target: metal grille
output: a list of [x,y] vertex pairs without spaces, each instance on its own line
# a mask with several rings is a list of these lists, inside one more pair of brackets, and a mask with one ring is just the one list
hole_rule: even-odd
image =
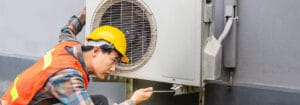
[[[100,22],[99,26],[105,25],[109,25],[117,27],[123,31],[125,33],[127,42],[127,50],[126,54],[130,60],[130,62],[126,64],[122,63],[119,64],[122,66],[128,66],[132,65],[141,61],[145,58],[144,55],[148,50],[152,39],[151,29],[152,27],[148,19],[147,14],[149,12],[134,3],[138,1],[133,1],[129,2],[121,0],[122,1],[118,2],[112,3],[112,5],[106,9],[101,18],[101,22]],[[110,2],[110,0],[109,1],[106,2]]]

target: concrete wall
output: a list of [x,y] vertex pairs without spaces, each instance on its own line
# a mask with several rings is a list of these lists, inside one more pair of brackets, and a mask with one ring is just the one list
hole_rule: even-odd
[[299,0],[239,0],[239,12],[240,21],[239,19],[238,42],[238,64],[236,73],[234,77],[235,83],[250,83],[271,86],[287,88],[300,90],[300,84],[298,81],[300,78],[299,74],[300,62],[299,63],[300,55],[298,52],[300,52],[299,46],[300,34],[299,28],[300,24],[299,20],[300,16],[299,6],[300,2]]
[[[300,89],[300,83],[296,81],[300,79],[299,73],[300,74],[299,68],[300,62],[299,63],[300,55],[298,52],[300,51],[298,44],[300,39],[299,33],[300,34],[299,28],[300,22],[298,22],[300,17],[300,13],[298,4],[300,4],[300,0],[238,0],[238,15],[239,15],[237,51],[238,52],[237,59],[237,68],[234,77],[234,82],[237,83],[252,84],[270,86],[287,88],[294,89]],[[222,32],[224,25],[224,11],[223,0],[216,0],[216,10],[215,14],[216,28],[216,37]]]
[[[58,42],[58,37],[60,33],[60,29],[67,23],[69,18],[74,14],[78,13],[81,9],[85,7],[85,0],[19,0],[1,0],[0,3],[0,97],[4,93],[12,81],[16,76],[20,72],[32,64],[39,58],[43,55],[50,49]],[[103,94],[108,98],[110,102],[120,102],[125,100],[125,91],[123,83],[98,83],[91,82],[89,90],[91,94]],[[81,42],[85,41],[84,40],[84,28],[78,37]]]
[[[205,98],[205,105],[282,105],[298,105],[300,102],[298,98],[300,95],[300,84],[298,81],[300,78],[299,74],[300,62],[299,46],[300,34],[299,28],[300,22],[299,23],[300,13],[299,8],[300,0],[238,0],[238,11],[239,19],[237,39],[237,67],[233,78],[234,82],[232,88],[222,82],[218,82],[214,81],[210,82],[206,85]],[[216,0],[216,12],[215,16],[216,22],[216,36],[221,33],[224,26],[223,19],[223,10],[222,8],[223,0]],[[222,78],[226,78],[229,76],[225,74]]]
[[[85,7],[85,0],[74,0],[70,1],[66,0],[48,0],[44,1],[36,0],[28,0],[24,1],[20,0],[1,0],[0,3],[0,35],[1,39],[0,44],[0,52],[3,52],[11,54],[16,54],[30,56],[38,57],[42,56],[46,52],[54,45],[58,42],[58,37],[60,30],[67,22],[70,16],[77,13],[81,8]],[[80,34],[80,38],[82,39],[84,35]]]

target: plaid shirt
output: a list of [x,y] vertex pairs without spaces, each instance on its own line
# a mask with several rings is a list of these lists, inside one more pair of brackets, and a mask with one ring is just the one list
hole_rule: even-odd
[[[61,103],[69,105],[94,105],[87,91],[84,87],[83,76],[80,72],[74,69],[65,69],[56,73],[48,79],[43,88],[35,95],[30,103],[31,104],[33,104],[40,101],[45,99],[54,98],[58,99]],[[85,10],[82,10],[78,15],[74,16],[71,17],[68,23],[65,27],[62,28],[60,37],[59,38],[59,42],[66,41],[76,41],[76,36],[81,30],[85,23]],[[81,49],[78,49],[79,46],[71,48],[67,50],[78,59],[83,67],[86,68],[84,61],[82,56]],[[133,105],[132,101],[128,100],[118,105]]]

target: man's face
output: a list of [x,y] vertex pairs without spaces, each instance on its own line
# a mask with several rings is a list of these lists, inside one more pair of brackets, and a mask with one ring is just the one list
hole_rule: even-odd
[[92,63],[93,73],[97,78],[102,79],[106,79],[104,78],[115,71],[115,67],[118,60],[118,53],[116,51],[112,51],[109,55],[109,53],[103,53],[99,47],[99,51],[95,53],[95,56],[93,56]]

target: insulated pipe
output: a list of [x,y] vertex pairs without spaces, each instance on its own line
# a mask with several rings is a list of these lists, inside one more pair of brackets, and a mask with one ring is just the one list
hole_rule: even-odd
[[218,40],[221,44],[224,39],[225,38],[226,38],[232,26],[233,20],[233,18],[228,18],[227,22],[226,23],[225,27],[223,31],[218,39]]

